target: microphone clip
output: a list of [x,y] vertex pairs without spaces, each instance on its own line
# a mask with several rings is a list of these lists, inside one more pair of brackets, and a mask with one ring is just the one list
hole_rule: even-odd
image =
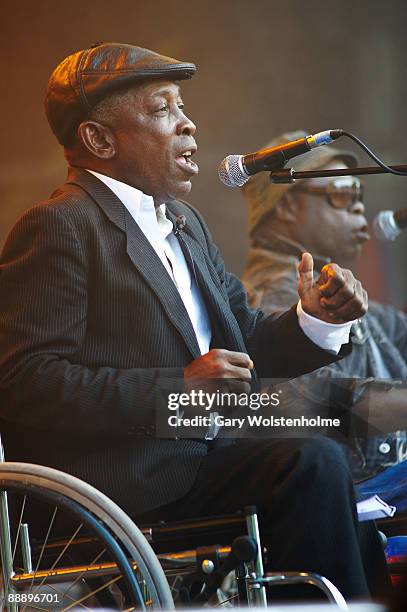
[[174,235],[178,237],[184,229],[186,225],[186,219],[185,215],[178,215],[175,220],[175,226]]
[[286,169],[275,171],[270,172],[270,179],[272,183],[277,184],[291,184],[295,182],[294,173],[295,172],[293,168],[286,168]]

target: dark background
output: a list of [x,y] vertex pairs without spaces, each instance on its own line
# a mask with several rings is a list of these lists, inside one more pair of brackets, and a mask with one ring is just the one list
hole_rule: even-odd
[[[407,163],[406,137],[407,129],[406,37],[407,3],[403,0],[251,0],[162,1],[105,0],[89,3],[81,1],[62,2],[45,0],[12,2],[3,0],[1,4],[0,46],[1,92],[0,245],[16,219],[23,211],[48,195],[65,177],[65,164],[61,149],[48,128],[42,106],[44,91],[50,72],[66,55],[98,41],[116,41],[137,44],[198,65],[199,73],[183,87],[187,112],[197,125],[199,176],[195,179],[190,201],[202,210],[221,248],[229,268],[239,275],[243,269],[247,245],[245,234],[246,212],[239,191],[226,189],[217,179],[217,165],[228,153],[245,153],[259,148],[275,135],[288,130],[303,128],[311,132],[340,127],[353,132],[364,140],[388,163]],[[407,302],[407,277],[403,268],[407,250],[406,232],[394,243],[379,243],[374,240],[367,246],[358,271],[371,296],[404,307]],[[407,206],[407,177],[379,176],[367,178],[367,214],[370,220],[380,208],[400,209]],[[344,139],[339,143],[346,148],[354,148]]]

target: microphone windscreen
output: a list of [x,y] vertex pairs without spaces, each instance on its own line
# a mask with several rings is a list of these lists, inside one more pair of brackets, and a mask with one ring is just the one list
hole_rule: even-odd
[[229,155],[219,164],[218,174],[222,183],[229,187],[242,187],[250,177],[242,170],[241,162],[242,155]]
[[386,210],[380,212],[374,219],[372,225],[374,232],[375,236],[380,240],[395,240],[401,232],[401,231],[396,222],[394,216],[394,212],[390,210]]

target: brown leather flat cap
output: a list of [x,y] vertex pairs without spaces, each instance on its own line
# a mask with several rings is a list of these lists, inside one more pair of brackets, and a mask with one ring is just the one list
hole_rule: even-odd
[[45,110],[51,129],[61,144],[67,146],[73,143],[78,125],[84,120],[90,111],[100,100],[113,91],[127,87],[133,83],[167,77],[171,80],[179,80],[191,78],[197,70],[193,63],[185,63],[140,47],[117,43],[101,43],[90,48],[79,51],[65,58],[54,70],[49,80],[45,100]]

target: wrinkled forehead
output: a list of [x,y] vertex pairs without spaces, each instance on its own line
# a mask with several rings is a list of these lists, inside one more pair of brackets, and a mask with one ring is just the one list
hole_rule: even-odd
[[181,88],[179,82],[166,79],[158,79],[151,81],[151,80],[133,85],[129,90],[135,93],[138,97],[145,98],[164,96],[180,97],[181,93]]

